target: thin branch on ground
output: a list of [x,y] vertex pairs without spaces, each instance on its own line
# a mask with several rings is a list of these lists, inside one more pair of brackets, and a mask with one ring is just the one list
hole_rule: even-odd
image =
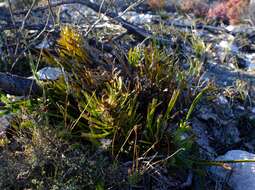
[[0,90],[8,94],[20,96],[37,95],[38,95],[42,94],[42,90],[39,86],[34,79],[29,79],[22,77],[14,75],[3,73],[0,72]]

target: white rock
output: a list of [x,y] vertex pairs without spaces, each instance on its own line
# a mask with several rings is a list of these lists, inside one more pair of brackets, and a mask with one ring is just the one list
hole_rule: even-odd
[[230,39],[226,40],[222,40],[219,44],[218,46],[221,50],[228,51],[229,51],[233,53],[238,53],[239,49],[236,45],[232,43],[234,39],[230,37],[227,37]]
[[228,41],[224,41],[224,40],[220,42],[219,45],[221,48],[226,49],[230,49],[230,43]]
[[[53,81],[59,79],[62,74],[63,76],[63,73],[61,69],[60,68],[50,67],[45,67],[43,68],[37,72],[37,73],[39,80],[51,80]],[[34,76],[32,76],[28,78],[34,79]]]
[[139,14],[135,12],[130,11],[130,12],[125,13],[127,14],[122,15],[122,19],[123,17],[126,21],[127,20],[132,23],[140,25],[139,24],[151,23],[152,19],[155,18],[155,19],[160,17],[154,15],[148,14],[142,14],[144,13]]
[[62,74],[62,72],[60,68],[48,67],[46,67],[42,69],[37,72],[38,76],[39,74],[39,79],[42,80],[57,80]]
[[227,30],[231,32],[232,31],[236,28],[234,27],[236,26],[230,25],[226,27]]
[[248,68],[247,70],[250,71],[254,71],[255,69],[255,53],[250,53],[252,54],[246,54],[245,57],[248,63],[249,63]]
[[221,95],[221,96],[218,97],[215,101],[216,103],[220,105],[224,105],[228,104],[228,102],[227,98]]
[[[222,167],[213,167],[209,170],[214,176],[215,180],[223,182],[223,181],[227,180],[228,185],[234,190],[255,190],[255,162],[244,162],[242,163],[237,163],[227,164],[232,168],[231,170],[227,170]],[[224,156],[220,156],[215,160],[253,160],[255,161],[255,154],[240,150],[230,150],[232,151],[228,151]]]
[[0,7],[8,8],[8,3],[6,2],[0,2]]

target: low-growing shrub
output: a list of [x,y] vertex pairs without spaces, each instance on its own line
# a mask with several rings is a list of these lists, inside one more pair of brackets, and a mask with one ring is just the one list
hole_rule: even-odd
[[[55,106],[54,112],[62,114],[63,119],[62,124],[76,136],[90,141],[96,146],[100,145],[102,139],[109,139],[111,143],[109,149],[115,158],[125,155],[135,160],[142,156],[147,156],[152,155],[157,152],[166,156],[172,154],[181,148],[185,148],[190,149],[192,138],[184,139],[178,136],[182,135],[181,131],[185,132],[189,129],[188,124],[188,120],[195,107],[193,105],[188,114],[184,109],[188,110],[199,91],[193,91],[192,86],[198,82],[201,58],[205,50],[204,44],[190,36],[190,41],[191,45],[194,49],[195,57],[187,61],[189,65],[190,69],[185,69],[179,55],[182,53],[178,48],[170,54],[154,42],[147,45],[141,45],[130,49],[127,56],[128,65],[122,62],[117,66],[103,62],[99,65],[93,61],[93,54],[87,49],[84,41],[76,30],[69,26],[65,26],[62,30],[58,43],[61,44],[57,52],[58,56],[47,55],[49,60],[65,69],[66,75],[64,79],[61,79],[50,86],[48,93],[48,98],[51,99],[51,104]],[[180,126],[180,132],[174,133],[176,126]],[[185,112],[189,115],[185,118]]]
[[180,4],[180,8],[183,12],[187,13],[191,12],[193,13],[197,16],[206,16],[209,9],[209,5],[206,1],[202,0],[182,0]]
[[203,0],[182,0],[180,4],[179,5],[181,10],[186,13],[191,12],[195,14],[197,16],[205,16],[210,20],[214,19],[218,19],[223,21],[228,22],[231,24],[237,24],[241,22],[246,14],[249,8],[250,2],[249,0],[231,0],[217,1],[215,2],[211,5],[207,2]]
[[249,1],[247,0],[225,0],[227,1],[217,3],[213,6],[210,9],[207,16],[212,19],[213,18],[219,18],[224,20],[228,20],[230,23],[231,24],[237,24],[241,22],[244,14],[245,14],[248,9],[249,3]]

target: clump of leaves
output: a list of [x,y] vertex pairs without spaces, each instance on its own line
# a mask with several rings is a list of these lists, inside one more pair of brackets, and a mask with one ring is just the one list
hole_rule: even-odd
[[114,136],[113,140],[118,142],[121,138],[126,136],[134,126],[139,124],[140,119],[140,115],[137,111],[138,105],[137,98],[135,92],[128,91],[124,85],[121,77],[118,77],[106,85],[105,91],[99,96],[95,91],[92,95],[84,91],[84,98],[85,102],[79,102],[80,109],[84,113],[80,116],[88,121],[88,125],[90,129],[89,133],[82,133],[82,137],[99,138],[104,138],[108,136]]
[[[58,56],[51,55],[55,63],[63,68],[66,73],[62,80],[57,81],[52,85],[50,85],[48,96],[60,111],[64,118],[65,126],[71,131],[74,136],[89,140],[96,145],[100,145],[102,139],[108,139],[112,142],[110,148],[113,155],[117,158],[125,153],[128,157],[132,156],[134,160],[143,155],[151,155],[158,152],[166,156],[175,152],[180,148],[177,136],[181,136],[181,133],[173,133],[175,126],[180,124],[183,128],[189,118],[197,102],[192,105],[192,101],[196,96],[198,91],[192,91],[192,85],[198,75],[191,75],[189,70],[183,69],[181,61],[178,56],[180,54],[175,52],[170,53],[166,51],[154,42],[145,47],[141,45],[129,50],[128,55],[128,64],[116,68],[112,65],[104,63],[100,64],[93,62],[93,58],[86,45],[82,45],[84,40],[73,28],[63,28],[58,41]],[[201,60],[205,45],[197,41],[193,43],[195,54],[198,60]],[[193,107],[186,118],[181,113],[191,105]],[[126,70],[122,70],[119,68],[126,68],[130,74],[125,74]],[[197,62],[197,65],[189,65],[194,68],[199,66]],[[180,99],[185,96],[185,101]]]
[[59,44],[60,49],[59,53],[60,57],[70,58],[74,58],[81,63],[90,63],[89,57],[87,51],[83,48],[84,44],[84,40],[79,32],[73,28],[69,26],[63,26],[61,30],[60,35],[61,36],[58,41],[58,46]]

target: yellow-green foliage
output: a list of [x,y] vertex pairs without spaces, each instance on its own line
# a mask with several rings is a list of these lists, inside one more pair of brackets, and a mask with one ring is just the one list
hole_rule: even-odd
[[120,77],[110,83],[106,84],[106,88],[100,96],[95,93],[91,95],[85,92],[84,91],[85,104],[80,103],[81,109],[86,110],[82,117],[86,119],[89,122],[90,134],[84,133],[83,134],[84,137],[97,137],[105,137],[109,135],[116,135],[115,138],[120,139],[122,135],[124,137],[133,127],[139,123],[140,119],[139,113],[137,113],[138,104],[135,92],[130,92],[125,89],[122,83],[122,79]]
[[209,52],[211,45],[206,44],[203,40],[194,34],[193,34],[189,37],[190,39],[191,47],[194,53],[194,57],[192,57],[189,59],[188,59],[190,66],[189,70],[190,74],[191,75],[198,76],[200,75],[203,63],[206,61],[207,52]]
[[64,26],[61,28],[60,37],[57,42],[60,47],[59,50],[59,54],[61,57],[73,58],[78,59],[76,60],[80,62],[78,63],[90,63],[91,61],[89,58],[87,51],[85,49],[85,42],[81,34],[77,30],[72,27],[67,25],[68,26]]
[[[159,47],[156,43],[152,43],[147,46],[138,46],[130,49],[127,56],[129,65],[120,62],[117,68],[111,65],[112,70],[107,67],[102,67],[107,63],[101,63],[104,65],[95,65],[84,40],[78,32],[69,26],[64,26],[61,31],[60,38],[58,41],[58,56],[53,57],[56,63],[62,67],[66,72],[66,76],[52,85],[49,95],[51,99],[52,105],[56,105],[55,111],[60,112],[64,119],[65,126],[80,137],[91,141],[97,145],[100,141],[97,140],[104,138],[111,139],[111,149],[113,154],[118,156],[122,152],[128,152],[133,151],[134,156],[151,153],[155,147],[162,147],[163,149],[170,144],[174,143],[173,139],[182,139],[180,138],[174,138],[174,134],[169,133],[169,124],[180,110],[193,105],[188,114],[188,118],[182,118],[185,123],[189,118],[197,102],[191,105],[193,97],[197,94],[192,95],[188,86],[190,78],[195,76],[189,76],[190,71],[182,69],[178,55],[180,55],[174,51],[170,53]],[[196,44],[196,53],[200,56],[203,49],[203,45]],[[176,152],[176,147],[166,151],[165,154]],[[186,96],[184,101],[179,99],[185,95],[189,94],[192,96]]]
[[168,54],[162,49],[158,47],[156,43],[152,43],[146,47],[136,47],[129,50],[128,54],[129,62],[132,67],[136,67],[135,74],[136,72],[139,82],[146,83],[148,84],[138,84],[141,86],[148,86],[152,87],[154,86],[160,90],[167,89],[170,87],[170,94],[176,87],[176,75],[179,71],[178,67],[174,62],[177,56],[173,54]]
[[139,66],[139,64],[140,64],[142,60],[141,61],[142,56],[142,54],[141,56],[142,50],[139,48],[141,47],[133,47],[135,48],[130,48],[129,53],[128,51],[128,56],[129,64],[135,67]]

